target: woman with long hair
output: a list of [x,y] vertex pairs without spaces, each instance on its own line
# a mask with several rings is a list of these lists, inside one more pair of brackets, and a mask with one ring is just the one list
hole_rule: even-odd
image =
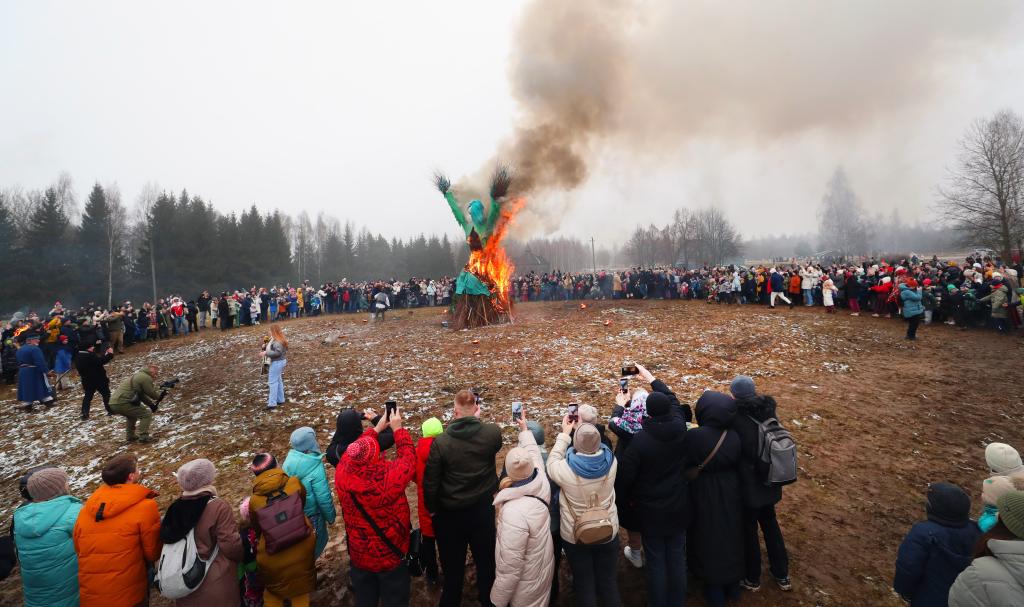
[[288,347],[288,342],[280,326],[276,324],[270,326],[270,338],[265,347],[260,353],[270,361],[268,376],[268,383],[269,391],[267,408],[272,410],[285,401],[283,381],[283,371],[285,366]]

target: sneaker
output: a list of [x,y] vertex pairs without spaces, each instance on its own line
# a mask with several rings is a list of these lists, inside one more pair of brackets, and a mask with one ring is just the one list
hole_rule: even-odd
[[879,316],[879,314],[875,313],[871,315],[873,316],[871,317],[875,318],[878,318]]
[[776,581],[780,589],[787,592],[792,590],[792,585],[789,577],[784,577],[782,578],[775,578]]
[[859,313],[852,313],[849,315],[855,317],[859,316]]
[[744,579],[739,582],[739,586],[743,589],[750,592],[757,592],[761,589],[760,583],[751,582],[745,579]]
[[627,545],[624,550],[625,558],[636,568],[642,568],[644,564],[642,549],[635,551],[629,546]]

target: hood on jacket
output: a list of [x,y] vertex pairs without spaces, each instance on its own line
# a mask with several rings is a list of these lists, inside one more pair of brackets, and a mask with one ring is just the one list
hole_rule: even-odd
[[157,493],[141,485],[132,483],[130,484],[110,485],[102,484],[86,501],[83,509],[90,518],[97,521],[112,519],[144,500],[157,497]]
[[41,537],[55,525],[65,514],[69,508],[82,503],[80,499],[66,494],[43,502],[30,502],[18,508],[17,530],[19,534],[33,538]]
[[482,422],[475,416],[469,416],[457,419],[450,423],[446,432],[452,436],[459,439],[469,439],[479,432],[482,426]]
[[342,436],[344,444],[350,443],[357,439],[363,432],[362,423],[362,417],[361,413],[352,408],[346,408],[339,413],[336,422],[336,431]]
[[604,477],[609,471],[614,461],[614,457],[610,449],[602,443],[598,452],[594,454],[582,454],[577,452],[574,447],[569,447],[567,452],[566,459],[571,470],[578,476],[582,478],[591,479]]
[[686,430],[686,423],[681,414],[676,412],[681,411],[679,407],[674,407],[669,413],[662,415],[646,417],[642,420],[642,429],[660,442],[671,442],[681,439]]
[[291,475],[303,478],[307,476],[318,468],[322,468],[322,463],[324,458],[323,454],[315,453],[305,453],[291,448],[282,467],[292,470]]
[[720,392],[710,391],[705,391],[698,400],[696,404],[695,416],[699,425],[723,429],[730,427],[737,411],[736,401],[730,396]]
[[281,468],[277,467],[261,472],[253,481],[253,495],[269,496],[283,489],[288,480],[288,476]]
[[550,503],[550,486],[546,475],[541,473],[535,472],[532,479],[525,484],[518,486],[513,486],[501,490],[494,496],[493,505],[497,506],[518,498],[526,496],[535,496],[542,499],[545,503]]

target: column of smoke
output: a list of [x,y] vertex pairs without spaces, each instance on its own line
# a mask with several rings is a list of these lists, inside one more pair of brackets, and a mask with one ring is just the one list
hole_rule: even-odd
[[644,0],[536,0],[527,6],[515,32],[510,61],[511,88],[523,118],[493,159],[460,185],[479,192],[496,161],[509,162],[516,170],[515,192],[529,197],[527,208],[516,218],[516,237],[556,231],[573,198],[557,193],[573,191],[587,180],[593,162],[609,147],[638,161],[650,161],[697,138],[746,145],[766,145],[799,133],[822,130],[831,132],[840,148],[843,137],[942,91],[942,71],[955,62],[971,62],[992,46],[1009,41],[1021,23],[1021,5],[1009,0],[975,3],[952,0],[859,0],[855,2],[782,1]]

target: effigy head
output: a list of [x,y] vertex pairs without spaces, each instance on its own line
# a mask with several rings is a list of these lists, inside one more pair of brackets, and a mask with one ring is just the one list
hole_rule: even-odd
[[469,203],[468,208],[469,213],[474,224],[481,225],[484,223],[485,219],[484,207],[480,200],[474,199]]

